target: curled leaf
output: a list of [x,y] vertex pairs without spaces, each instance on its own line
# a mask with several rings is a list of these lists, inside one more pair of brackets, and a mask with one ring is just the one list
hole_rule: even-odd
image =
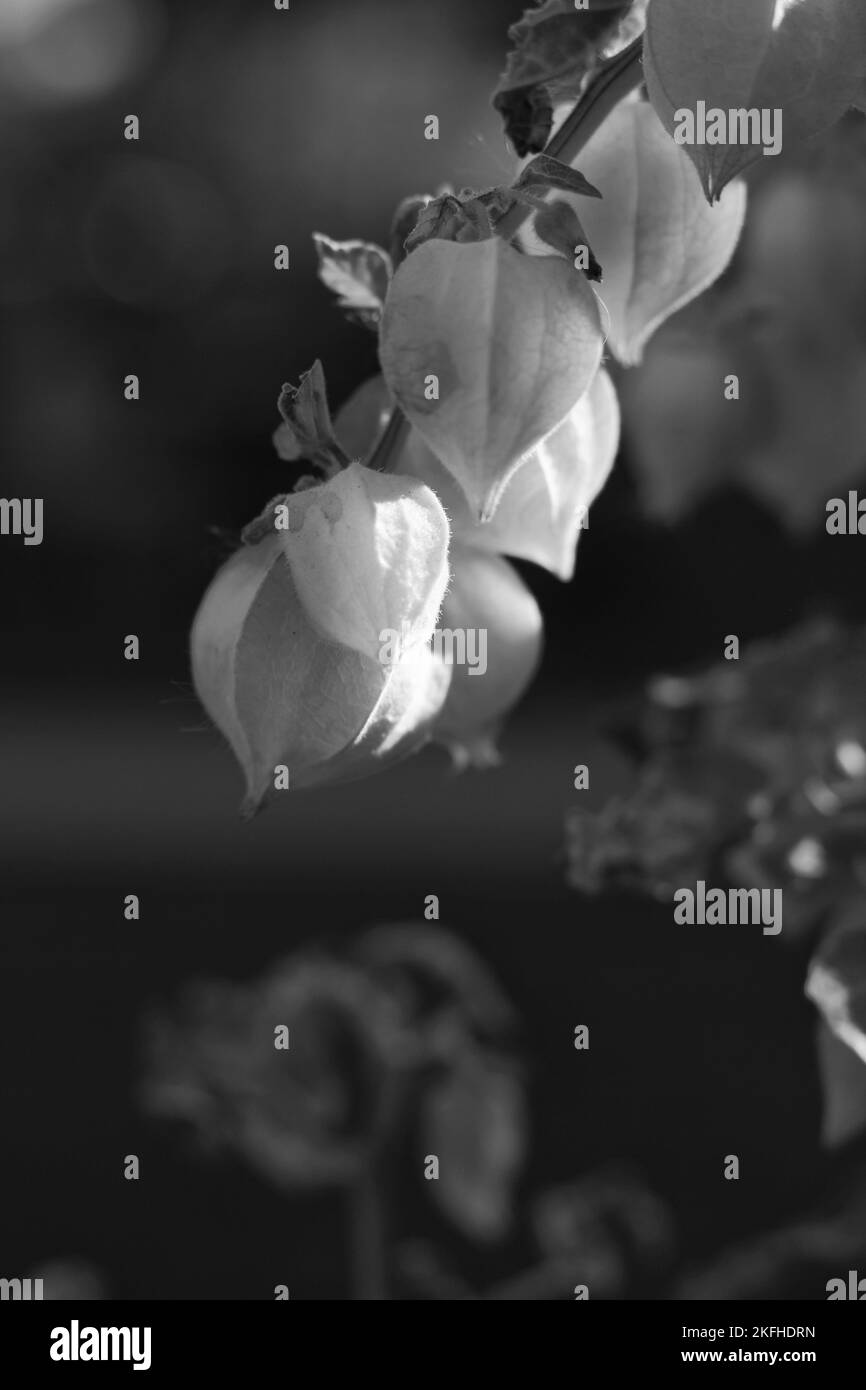
[[309,371],[301,375],[298,388],[288,383],[284,384],[277,404],[284,421],[274,434],[274,442],[279,458],[288,461],[306,459],[316,466],[325,477],[331,477],[350,462],[335,439],[329,411],[324,373],[321,362],[317,359]]
[[584,276],[557,257],[525,257],[498,238],[465,245],[436,241],[423,245],[402,264],[392,283],[382,321],[380,355],[387,386],[421,436],[456,480],[482,520],[492,515],[507,482],[521,461],[561,424],[591,383],[601,359],[602,339],[596,299]]
[[572,0],[544,0],[541,4],[526,10],[522,18],[509,29],[509,38],[514,46],[508,57],[507,65],[494,94],[493,105],[503,116],[506,132],[520,156],[543,149],[550,135],[553,96],[576,98],[584,79],[601,59],[640,32],[645,4],[643,0],[593,0],[589,8],[578,9]]
[[319,275],[324,284],[337,295],[339,305],[366,327],[376,330],[392,273],[391,259],[386,251],[374,244],[356,240],[337,242],[320,233],[313,233],[313,239],[319,262]]

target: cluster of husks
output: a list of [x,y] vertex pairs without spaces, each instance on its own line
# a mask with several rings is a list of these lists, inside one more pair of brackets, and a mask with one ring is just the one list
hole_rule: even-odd
[[[624,363],[635,362],[656,326],[720,275],[734,249],[745,213],[743,188],[733,185],[715,208],[708,205],[689,157],[666,134],[648,102],[627,99],[583,149],[572,162],[542,155],[522,165],[512,187],[408,200],[398,212],[390,250],[316,236],[322,278],[352,317],[378,332],[382,374],[363,384],[331,423],[319,364],[279,399],[284,422],[274,438],[281,459],[306,459],[315,468],[244,531],[245,545],[219,573],[205,596],[192,633],[192,665],[198,696],[245,768],[248,812],[258,807],[273,788],[297,788],[364,775],[435,738],[461,763],[494,762],[496,730],[533,676],[541,651],[542,619],[535,600],[506,556],[532,561],[568,581],[590,505],[608,477],[619,444],[619,411],[613,384],[601,364],[605,345]],[[484,671],[453,659],[480,632],[484,638]],[[448,646],[433,638],[440,631],[465,638]]]

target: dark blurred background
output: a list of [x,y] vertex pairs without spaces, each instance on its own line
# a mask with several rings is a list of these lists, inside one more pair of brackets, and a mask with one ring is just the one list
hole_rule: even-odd
[[[232,1159],[205,1165],[139,1107],[140,1017],[194,976],[245,979],[304,942],[342,943],[373,923],[420,918],[426,894],[439,894],[443,922],[483,956],[519,1010],[532,1083],[528,1189],[626,1161],[670,1207],[686,1262],[801,1211],[823,1175],[811,1008],[801,995],[805,956],[748,931],[684,936],[663,907],[627,897],[586,900],[564,885],[563,816],[580,795],[599,805],[627,781],[627,764],[601,731],[650,673],[718,659],[728,632],[747,643],[817,612],[866,618],[862,552],[816,527],[791,530],[770,507],[730,487],[710,491],[684,519],[645,514],[635,436],[666,408],[664,362],[651,356],[626,390],[628,445],[582,539],[576,580],[566,587],[530,565],[521,568],[545,612],[548,645],[541,673],[505,733],[503,769],[456,779],[438,751],[355,787],[307,794],[249,824],[239,823],[240,772],[191,695],[186,634],[201,593],[241,528],[288,479],[271,446],[279,387],[322,358],[333,410],[376,368],[375,339],[343,318],[316,277],[311,232],[385,242],[395,205],[407,193],[508,181],[514,164],[489,101],[518,9],[495,0],[294,4],[288,14],[245,0],[0,0],[0,452],[3,496],[45,498],[44,544],[0,540],[5,665],[0,711],[2,845],[2,1273],[22,1273],[58,1256],[90,1261],[116,1298],[266,1298],[280,1281],[297,1297],[344,1297],[343,1212],[330,1193],[279,1198]],[[472,1275],[505,1277],[521,1259],[512,1243],[479,1258],[457,1242],[452,1258]],[[758,171],[761,181],[805,178],[794,154]],[[428,1219],[408,1195],[397,1219],[408,1236]],[[819,241],[791,263],[807,283],[821,258]],[[722,1155],[740,1153],[744,1179],[720,1182]],[[590,764],[591,792],[572,790],[574,764]],[[123,1155],[140,1155],[142,1179],[123,1181]],[[572,1049],[575,1024],[591,1025],[591,1051]],[[141,895],[141,921],[123,920],[125,894]],[[423,140],[425,114],[440,115],[440,141]],[[123,660],[123,637],[140,636],[141,660]],[[275,244],[290,246],[291,271],[274,270]],[[123,118],[139,115],[141,140],[124,141]],[[141,377],[140,402],[122,396],[127,373]],[[710,413],[694,428],[719,438]],[[749,281],[741,258],[730,277]]]

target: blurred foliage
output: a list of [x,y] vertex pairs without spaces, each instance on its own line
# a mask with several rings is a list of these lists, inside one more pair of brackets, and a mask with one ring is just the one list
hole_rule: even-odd
[[866,879],[866,633],[822,621],[746,649],[736,662],[722,662],[701,676],[656,679],[628,734],[640,752],[632,790],[597,812],[572,811],[568,825],[570,883],[585,893],[628,886],[668,902],[674,888],[717,871],[737,886],[783,888],[786,929],[798,932],[815,926],[826,911],[863,898]]

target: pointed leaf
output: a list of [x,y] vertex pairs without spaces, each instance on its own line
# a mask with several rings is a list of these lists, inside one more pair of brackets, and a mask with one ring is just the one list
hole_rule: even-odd
[[[808,139],[835,123],[849,107],[861,100],[866,84],[866,6],[859,0],[699,0],[652,0],[648,13],[644,49],[644,69],[649,96],[665,128],[673,135],[677,127],[677,112],[688,110],[697,116],[699,100],[707,110],[782,112],[782,139],[785,146]],[[729,143],[713,145],[692,143],[684,146],[698,171],[708,199],[716,201],[729,181],[763,155],[762,144],[734,142],[741,133],[724,130]]]
[[542,153],[531,160],[524,166],[513,187],[520,188],[537,186],[547,189],[558,189],[579,195],[600,198],[601,194],[580,172],[559,160]]

